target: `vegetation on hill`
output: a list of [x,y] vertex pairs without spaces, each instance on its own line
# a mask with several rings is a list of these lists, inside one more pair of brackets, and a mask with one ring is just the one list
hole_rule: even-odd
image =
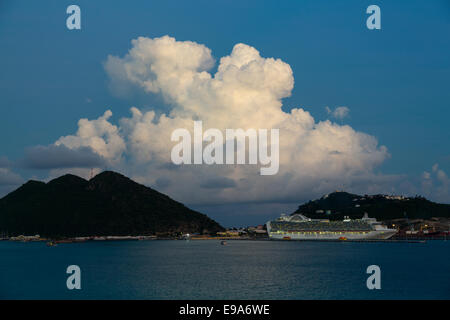
[[205,215],[190,209],[182,204],[155,190],[137,183],[122,175],[111,171],[105,171],[88,181],[74,175],[67,174],[47,183],[36,181],[29,181],[0,200],[0,232],[6,233],[11,236],[20,234],[48,236],[53,237],[65,237],[107,235],[147,235],[182,232],[195,233],[214,233],[223,229],[219,224]]
[[334,192],[314,201],[310,201],[300,206],[294,213],[301,213],[311,218],[326,218],[334,220],[342,219],[345,215],[353,219],[360,218],[367,212],[369,217],[373,217],[379,220],[386,220],[399,218],[418,219],[428,219],[432,217],[450,217],[450,204],[440,204],[432,202],[422,197],[410,197],[379,195],[366,195],[362,196],[345,192]]

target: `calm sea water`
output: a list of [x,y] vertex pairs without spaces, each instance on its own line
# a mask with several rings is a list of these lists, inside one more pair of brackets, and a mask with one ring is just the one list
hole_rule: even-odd
[[[450,241],[430,241],[426,243],[374,243],[328,242],[229,241],[227,246],[221,246],[219,241],[156,241],[94,242],[61,244],[56,247],[46,247],[45,243],[21,243],[2,241],[0,245],[0,298],[5,299],[206,299],[450,299]],[[366,267],[373,264],[381,267],[381,290],[368,290],[366,286]],[[67,290],[66,285],[66,267],[73,264],[81,268],[81,290]]]

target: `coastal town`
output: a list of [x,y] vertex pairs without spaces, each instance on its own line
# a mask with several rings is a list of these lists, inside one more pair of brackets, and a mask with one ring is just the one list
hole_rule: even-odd
[[[117,235],[100,236],[98,235],[78,237],[62,237],[54,238],[42,237],[38,234],[34,235],[27,235],[9,236],[4,233],[0,234],[0,240],[6,241],[29,242],[44,241],[51,245],[62,243],[73,243],[89,241],[127,241],[134,240],[138,241],[143,240],[269,240],[269,238],[266,225],[257,225],[238,228],[228,228],[223,231],[213,233],[191,233],[193,234],[176,232],[172,233],[157,233],[153,235],[129,235],[125,236]],[[412,240],[445,240],[450,239],[450,219],[443,217],[434,217],[430,219],[416,219],[410,220],[406,218],[387,220],[382,223],[398,231],[393,237],[385,241]]]
[[112,235],[104,236],[95,235],[93,236],[71,237],[58,237],[56,238],[42,237],[38,234],[34,235],[28,235],[8,236],[6,233],[0,234],[0,240],[5,241],[31,242],[42,241],[54,243],[70,243],[90,241],[116,241],[139,240],[220,240],[268,240],[267,231],[264,225],[259,225],[257,226],[251,226],[244,228],[230,228],[213,234],[207,233],[202,234],[198,233],[185,233],[177,232],[169,233],[165,232],[152,235],[144,235],[110,236]]

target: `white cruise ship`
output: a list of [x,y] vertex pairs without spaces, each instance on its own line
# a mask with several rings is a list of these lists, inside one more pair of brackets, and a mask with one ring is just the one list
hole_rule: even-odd
[[295,214],[290,216],[282,215],[277,219],[266,223],[268,235],[270,239],[279,240],[365,240],[388,239],[394,235],[397,231],[396,229],[390,229],[383,225],[374,218],[369,218],[366,213],[362,219],[350,219],[346,217],[341,221],[331,221],[327,219],[311,219],[301,214]]

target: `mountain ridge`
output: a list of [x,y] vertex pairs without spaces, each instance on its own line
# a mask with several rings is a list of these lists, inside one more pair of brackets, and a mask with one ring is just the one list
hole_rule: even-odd
[[121,174],[111,171],[105,171],[88,180],[71,174],[64,175],[45,183],[40,181],[30,180],[14,191],[0,199],[0,231],[11,235],[28,234],[39,234],[43,236],[60,237],[107,235],[152,235],[160,233],[178,233],[182,232],[197,233],[207,233],[221,231],[223,227],[203,214],[188,208],[183,204],[172,199],[168,196],[136,182]]
[[361,218],[364,213],[379,220],[385,220],[402,218],[417,219],[427,219],[433,217],[450,217],[450,204],[442,204],[433,202],[421,196],[409,197],[378,194],[374,195],[359,195],[341,191],[338,191],[325,195],[318,199],[310,201],[299,206],[297,210],[291,214],[301,213],[311,218],[324,218],[340,220],[345,216],[350,216],[350,218]]

